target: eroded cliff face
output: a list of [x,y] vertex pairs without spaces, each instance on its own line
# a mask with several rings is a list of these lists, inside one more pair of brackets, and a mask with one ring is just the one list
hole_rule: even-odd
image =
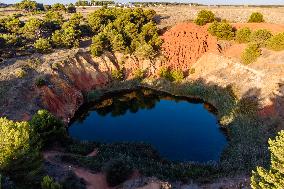
[[[18,120],[29,119],[39,109],[45,108],[62,119],[66,124],[73,117],[76,111],[84,103],[84,95],[93,90],[109,88],[114,81],[111,75],[112,71],[123,68],[126,81],[134,79],[137,70],[141,70],[145,71],[145,77],[150,78],[154,80],[159,78],[159,71],[161,67],[169,67],[187,72],[194,67],[195,72],[188,75],[184,82],[190,82],[201,79],[208,83],[213,83],[223,87],[232,85],[237,89],[239,97],[248,96],[258,98],[260,105],[262,115],[269,115],[277,113],[283,115],[284,113],[281,107],[284,104],[283,99],[284,92],[283,88],[284,62],[278,57],[284,57],[284,52],[278,52],[264,51],[262,57],[255,63],[245,67],[236,57],[224,53],[236,50],[236,44],[226,44],[224,48],[218,43],[216,39],[209,35],[205,27],[201,27],[190,23],[186,23],[175,26],[163,35],[164,43],[162,47],[162,54],[153,60],[140,59],[132,55],[123,55],[119,53],[114,53],[106,52],[100,57],[92,57],[87,49],[60,50],[48,55],[35,55],[18,59],[11,59],[4,62],[0,67],[0,116],[6,116],[11,119]],[[18,68],[24,68],[28,75],[22,78],[17,78],[14,73]],[[35,85],[35,80],[39,77],[45,78],[46,82],[45,86],[39,87]],[[38,64],[35,60],[40,60]]]

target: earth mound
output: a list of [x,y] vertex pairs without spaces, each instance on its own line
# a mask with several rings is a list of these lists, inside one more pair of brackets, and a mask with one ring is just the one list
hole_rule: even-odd
[[204,53],[211,52],[218,52],[220,51],[219,47],[217,43],[217,39],[209,34],[207,31],[208,26],[199,26],[193,23],[182,23],[175,26],[166,32],[164,34],[162,37],[164,41],[162,48],[163,53],[166,57],[169,64],[172,69],[181,69],[184,71],[188,70],[192,64],[196,62]]

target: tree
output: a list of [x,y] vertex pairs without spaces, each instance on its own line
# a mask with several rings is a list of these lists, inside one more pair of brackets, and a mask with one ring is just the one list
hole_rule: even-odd
[[26,0],[21,1],[18,5],[17,3],[17,6],[18,8],[23,10],[31,12],[37,10],[38,5],[36,1]]
[[76,13],[76,6],[75,8],[74,4],[70,3],[67,7],[67,12],[70,13]]
[[33,183],[37,179],[38,175],[41,170],[42,160],[39,151],[40,146],[40,142],[38,142],[38,137],[30,126],[28,122],[16,122],[9,120],[6,118],[0,118],[0,171],[10,176],[11,178],[16,179],[20,182],[25,182],[25,184]]
[[51,10],[54,11],[66,11],[66,8],[63,4],[59,3],[55,3],[55,4],[51,6]]
[[29,39],[35,39],[39,37],[40,37],[41,33],[41,26],[43,25],[43,21],[39,19],[35,18],[32,18],[27,21],[22,29],[21,33],[23,33],[23,36],[27,37]]
[[280,189],[284,188],[284,131],[280,131],[274,140],[270,139],[269,138],[268,144],[269,142],[269,149],[271,153],[271,165],[269,169],[268,170],[261,167],[257,167],[256,171],[252,171],[251,183],[251,187],[254,189]]

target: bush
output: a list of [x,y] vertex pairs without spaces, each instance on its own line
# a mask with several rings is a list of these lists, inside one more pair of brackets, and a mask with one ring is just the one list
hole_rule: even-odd
[[40,38],[34,43],[34,45],[35,49],[39,52],[44,53],[50,52],[51,50],[51,45],[48,39]]
[[211,22],[215,21],[215,16],[213,12],[211,11],[205,10],[201,10],[198,14],[196,19],[194,21],[195,24],[200,25],[204,25],[208,23],[213,23]]
[[60,3],[56,3],[52,5],[51,8],[52,11],[66,11],[66,9],[64,5]]
[[22,37],[21,39],[18,35],[14,34],[0,34],[0,38],[2,38],[4,42],[4,44],[2,45],[9,47],[17,47],[22,45]]
[[144,43],[146,44],[140,45],[138,45],[140,46],[136,49],[135,54],[140,57],[146,58],[150,58],[150,59],[155,57],[156,53],[154,49],[151,45]]
[[103,53],[104,47],[104,46],[106,39],[105,35],[101,34],[97,35],[92,38],[92,44],[90,48],[91,52],[92,55],[95,56],[99,56]]
[[57,141],[62,141],[62,142],[66,139],[67,135],[66,130],[63,123],[58,119],[46,110],[38,110],[38,111],[32,118],[30,122],[29,122],[35,133],[36,132],[42,140],[43,147],[49,146],[50,145]]
[[208,29],[209,33],[214,36],[215,36],[219,39],[226,40],[230,40],[234,37],[234,33],[233,28],[229,23],[223,22],[219,22],[215,21],[213,24],[212,23]]
[[182,81],[184,79],[184,75],[182,70],[174,70],[172,71],[171,72],[171,76],[173,81],[178,82]]
[[24,0],[19,3],[17,5],[18,8],[26,11],[33,12],[31,11],[36,11],[38,7],[38,5],[36,1],[26,0]]
[[43,24],[43,23],[40,19],[34,18],[32,18],[28,20],[25,24],[21,31],[22,34],[29,39],[33,39],[37,38],[41,31],[40,32],[41,27]]
[[54,181],[54,179],[48,176],[45,176],[42,181],[41,184],[41,189],[62,189],[62,186],[58,183]]
[[253,12],[255,13],[252,13],[248,21],[249,23],[253,22],[258,23],[264,22],[264,19],[262,14],[258,12]]
[[261,54],[261,50],[258,44],[250,44],[244,51],[242,54],[241,58],[244,64],[249,64],[256,61],[257,59]]
[[22,78],[26,76],[27,72],[26,74],[26,71],[21,68],[15,70],[15,74],[18,78]]
[[70,13],[76,13],[76,6],[75,8],[74,4],[70,3],[67,8],[67,12]]
[[46,85],[46,82],[44,78],[40,77],[36,79],[35,84],[38,88],[39,87]]
[[112,187],[116,186],[122,183],[128,179],[131,175],[133,171],[132,167],[128,164],[124,162],[125,161],[118,159],[114,159],[116,160],[111,160],[108,162],[106,164],[103,168],[103,172],[104,171],[106,175],[106,179],[109,186]]
[[113,79],[118,80],[120,81],[124,79],[124,72],[123,68],[119,68],[121,69],[113,70],[112,70],[111,74]]
[[261,29],[257,30],[252,33],[250,38],[250,42],[259,44],[261,46],[265,46],[266,42],[266,41],[272,37],[272,33],[269,31],[265,29]]
[[265,189],[269,188],[273,189],[284,188],[284,177],[283,173],[284,151],[284,131],[280,131],[274,140],[270,139],[269,140],[269,148],[271,155],[271,164],[269,169],[268,170],[263,168],[264,167],[257,167],[256,171],[252,171],[251,183],[251,187],[254,189]]
[[[63,29],[59,30],[57,30],[53,33],[51,38],[54,46],[59,47],[70,48],[74,47],[78,47],[80,42],[79,39],[80,35],[80,31],[76,29],[74,25],[69,25],[70,23],[65,23],[63,27]],[[65,24],[67,25],[66,27]]]
[[266,46],[270,49],[278,51],[284,50],[284,32],[282,33],[280,33],[274,36],[269,39],[268,40],[266,44]]
[[237,30],[236,34],[235,39],[238,43],[248,43],[250,40],[250,36],[252,32],[251,31],[248,27],[247,27]]
[[6,30],[11,33],[15,33],[15,34],[20,32],[20,29],[22,25],[21,21],[19,20],[20,19],[15,17],[11,16],[13,17],[8,17],[4,18],[1,22],[3,22],[5,29]]

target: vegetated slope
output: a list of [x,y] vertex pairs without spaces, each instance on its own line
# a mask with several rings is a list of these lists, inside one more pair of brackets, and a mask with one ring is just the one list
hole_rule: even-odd
[[195,63],[204,53],[209,52],[213,52],[217,53],[219,51],[217,43],[217,39],[210,35],[207,31],[207,26],[198,26],[193,23],[183,23],[175,26],[168,31],[163,35],[164,42],[162,46],[162,50],[167,59],[169,66],[174,69],[181,69],[185,71],[189,69],[191,64]]

